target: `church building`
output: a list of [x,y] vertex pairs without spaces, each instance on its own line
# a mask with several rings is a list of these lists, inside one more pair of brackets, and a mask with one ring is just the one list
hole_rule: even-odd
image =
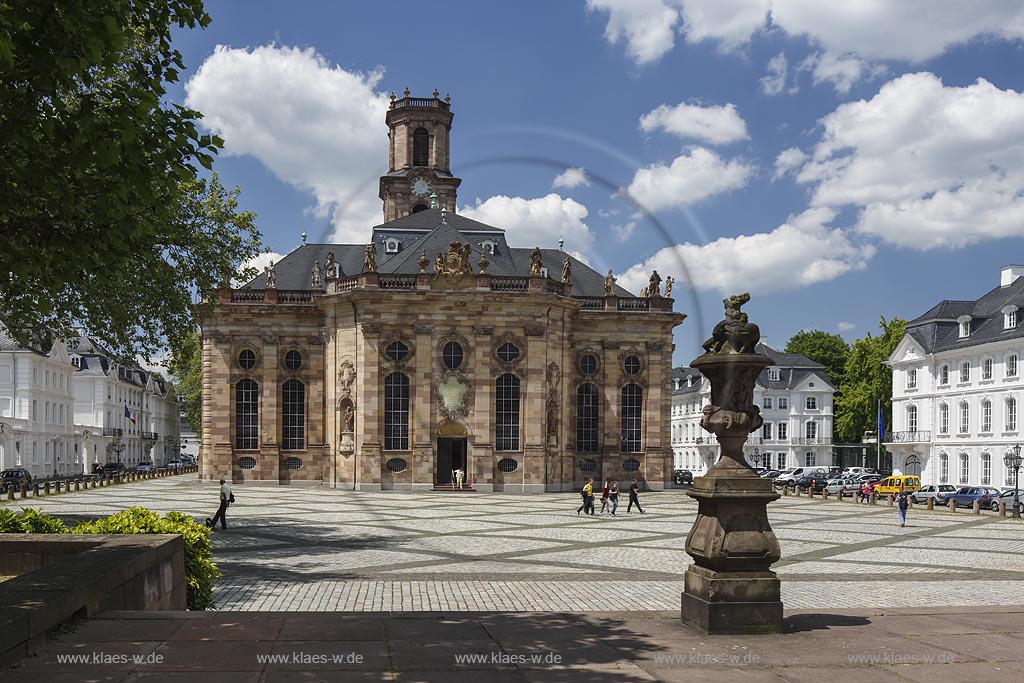
[[453,118],[449,98],[415,98],[393,97],[385,119],[389,130],[389,168],[378,185],[384,222],[371,229],[367,244],[303,244],[242,288],[218,290],[202,325],[204,394],[202,427],[201,478],[246,483],[303,484],[363,490],[452,490],[456,471],[462,471],[466,489],[523,493],[576,490],[586,478],[638,479],[657,491],[672,481],[670,426],[673,328],[684,320],[655,272],[642,297],[631,293],[560,249],[510,247],[516,236],[455,213],[460,180],[450,170],[450,135]]

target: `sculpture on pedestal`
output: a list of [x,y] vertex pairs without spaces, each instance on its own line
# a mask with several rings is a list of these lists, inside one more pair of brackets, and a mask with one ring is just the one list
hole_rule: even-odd
[[761,428],[763,421],[758,407],[753,404],[753,392],[759,374],[774,362],[756,351],[760,331],[739,308],[750,299],[747,293],[725,299],[725,319],[715,326],[711,339],[704,343],[705,353],[690,364],[708,378],[711,385],[711,402],[703,408],[702,428],[716,435],[721,451],[720,458],[703,477],[697,477],[689,494],[699,502],[698,514],[685,544],[695,563],[686,571],[682,607],[682,620],[705,633],[734,633],[777,632],[782,630],[782,606],[778,576],[769,567],[780,558],[780,547],[767,518],[767,503],[778,499],[770,481],[757,476],[745,459],[743,448],[749,434]]

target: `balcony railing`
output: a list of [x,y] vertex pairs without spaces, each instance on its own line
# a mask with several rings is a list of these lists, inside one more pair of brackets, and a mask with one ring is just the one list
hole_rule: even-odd
[[145,431],[141,433],[141,439],[146,440],[156,441],[160,438],[156,432],[149,432]]
[[790,442],[795,445],[832,445],[832,437],[793,437]]
[[380,275],[379,286],[382,289],[399,289],[412,290],[416,289],[417,279],[417,275],[397,274]]
[[491,291],[528,291],[529,285],[529,279],[526,277],[491,276]]
[[106,437],[123,437],[123,429],[119,428],[104,427],[102,431],[102,435]]
[[885,435],[883,443],[910,443],[929,442],[931,439],[931,430],[924,431],[909,431],[893,432]]

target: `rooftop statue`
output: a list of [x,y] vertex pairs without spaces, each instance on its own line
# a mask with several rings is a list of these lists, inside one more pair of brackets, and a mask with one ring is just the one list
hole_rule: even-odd
[[741,312],[741,307],[750,300],[749,292],[724,299],[725,311],[725,319],[717,324],[713,330],[712,337],[703,344],[704,350],[709,354],[753,354],[760,337],[758,325],[749,322],[746,313]]

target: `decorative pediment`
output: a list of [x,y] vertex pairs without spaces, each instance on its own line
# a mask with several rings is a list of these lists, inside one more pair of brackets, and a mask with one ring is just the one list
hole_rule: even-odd
[[438,408],[442,415],[450,420],[459,420],[465,418],[469,412],[469,398],[471,390],[469,383],[461,373],[450,371],[445,373],[435,386],[435,395]]

